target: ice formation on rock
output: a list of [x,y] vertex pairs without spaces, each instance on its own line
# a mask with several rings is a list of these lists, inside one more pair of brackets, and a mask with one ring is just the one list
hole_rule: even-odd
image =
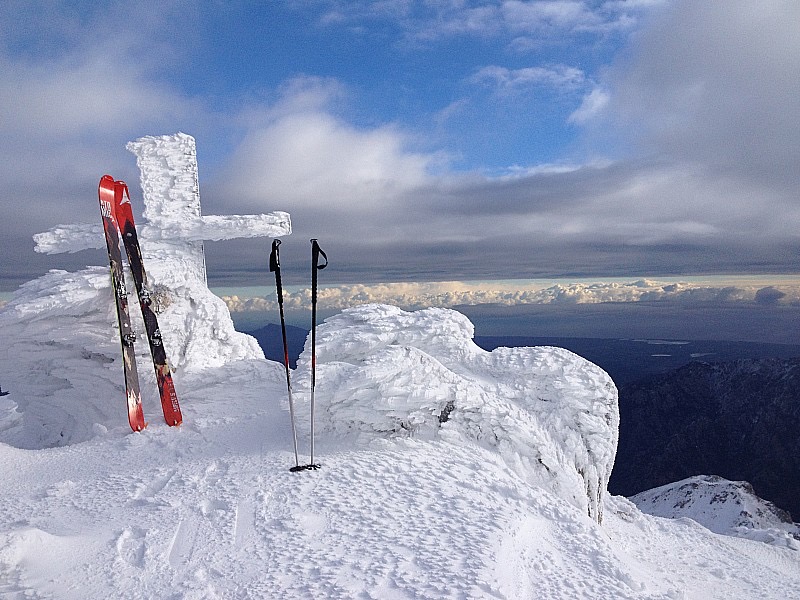
[[[527,480],[550,490],[601,522],[603,502],[616,451],[619,417],[616,386],[601,368],[564,349],[548,347],[524,348],[500,348],[488,353],[473,343],[473,325],[464,315],[448,309],[433,308],[410,313],[388,305],[364,305],[331,317],[319,327],[317,338],[317,424],[322,431],[383,436],[461,437],[495,450]],[[298,396],[305,398],[309,383],[310,350],[307,346],[298,362]]]

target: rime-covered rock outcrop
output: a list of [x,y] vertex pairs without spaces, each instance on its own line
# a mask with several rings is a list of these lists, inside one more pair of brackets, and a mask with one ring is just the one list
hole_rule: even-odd
[[[500,348],[488,353],[473,343],[473,326],[466,317],[452,310],[433,308],[410,313],[388,305],[366,305],[344,311],[319,326],[317,337],[317,424],[325,431],[382,436],[429,436],[458,437],[496,450],[507,463],[530,481],[543,486],[601,521],[602,505],[615,456],[619,421],[616,386],[601,368],[564,349],[548,347],[524,348]],[[310,353],[308,344],[298,363],[300,396],[308,397]]]

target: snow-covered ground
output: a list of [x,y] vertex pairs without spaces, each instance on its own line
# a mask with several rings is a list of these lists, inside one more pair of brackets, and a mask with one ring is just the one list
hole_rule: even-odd
[[[76,273],[54,272],[23,287],[0,313],[0,384],[12,393],[0,399],[0,598],[111,598],[637,598],[800,598],[800,552],[788,547],[717,534],[688,519],[672,520],[646,515],[627,499],[606,496],[605,484],[616,446],[616,390],[603,371],[565,350],[547,348],[483,351],[471,343],[471,324],[462,316],[444,308],[410,313],[380,304],[362,307],[332,318],[318,329],[317,457],[321,470],[289,473],[294,462],[282,364],[265,361],[253,339],[235,332],[224,304],[199,287],[188,288],[191,303],[174,302],[160,315],[185,421],[179,429],[163,423],[145,343],[136,344],[148,429],[132,434],[126,419],[119,346],[107,269],[95,268]],[[303,452],[308,452],[308,353],[294,373]]]

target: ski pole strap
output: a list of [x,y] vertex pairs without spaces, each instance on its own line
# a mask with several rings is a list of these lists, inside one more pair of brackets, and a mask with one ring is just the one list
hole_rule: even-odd
[[[320,248],[316,239],[311,239],[312,247],[312,263],[316,269],[320,270],[325,268],[328,263],[327,254]],[[319,259],[320,255],[326,261],[322,264],[319,264]]]

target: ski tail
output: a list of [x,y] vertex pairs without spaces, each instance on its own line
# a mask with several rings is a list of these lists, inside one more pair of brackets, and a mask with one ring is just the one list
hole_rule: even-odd
[[179,426],[182,422],[182,416],[170,368],[167,364],[155,366],[158,386],[164,418],[166,423],[171,426]]

